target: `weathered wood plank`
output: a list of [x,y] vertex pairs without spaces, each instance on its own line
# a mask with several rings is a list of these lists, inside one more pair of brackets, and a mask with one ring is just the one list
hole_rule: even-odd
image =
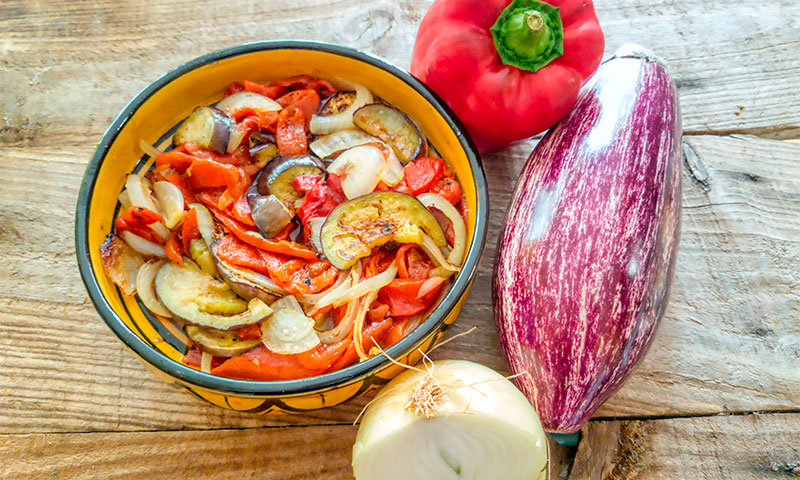
[[[597,413],[602,416],[680,415],[719,412],[800,408],[800,327],[795,320],[800,316],[800,243],[800,145],[748,137],[725,138],[711,136],[687,138],[707,170],[711,190],[705,192],[684,174],[684,226],[674,289],[667,317],[646,360],[622,390]],[[91,151],[87,147],[0,148],[0,282],[0,363],[0,433],[112,430],[147,430],[352,422],[368,399],[298,417],[254,417],[207,406],[156,380],[122,347],[93,310],[78,275],[73,249],[73,208],[85,161]],[[522,166],[526,146],[520,146],[503,155],[486,157],[492,198],[490,238],[474,288],[454,331],[461,332],[476,324],[478,330],[437,350],[435,358],[466,358],[505,372],[493,325],[490,292],[494,248],[514,179]]]
[[[0,143],[47,146],[56,140],[64,144],[88,145],[97,141],[114,116],[130,98],[164,72],[192,58],[239,43],[269,39],[302,38],[331,42],[367,50],[407,69],[418,24],[430,2],[426,0],[382,0],[366,3],[359,0],[310,0],[289,6],[276,0],[253,3],[241,0],[221,4],[209,1],[142,2],[78,1],[65,6],[57,2],[4,1],[0,24],[0,82],[4,87],[0,97]],[[680,90],[685,131],[697,133],[742,131],[786,138],[800,136],[800,96],[795,85],[800,72],[798,25],[800,4],[793,0],[778,0],[753,6],[730,0],[709,3],[690,0],[664,0],[656,2],[596,0],[596,10],[606,34],[607,55],[624,42],[635,41],[651,48],[668,61]]]
[[[356,426],[312,426],[296,428],[261,428],[182,431],[0,435],[0,476],[6,480],[89,478],[142,480],[166,478],[223,479],[257,478],[262,479],[352,479],[350,463]],[[685,478],[740,479],[793,478],[800,470],[800,414],[770,414],[640,421],[610,421],[592,422],[585,428],[571,472],[568,467],[570,450],[551,442],[551,478],[620,480],[629,479],[648,480]]]
[[585,427],[569,480],[617,480],[728,479],[747,480],[783,478],[787,479],[800,477],[800,414],[777,414],[761,415],[723,416],[646,421],[612,421],[591,422]]

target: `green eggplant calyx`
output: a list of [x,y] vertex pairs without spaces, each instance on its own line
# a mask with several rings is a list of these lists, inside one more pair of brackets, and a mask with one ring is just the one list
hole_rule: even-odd
[[563,28],[559,12],[559,8],[537,0],[515,0],[506,7],[490,30],[492,34],[497,52],[504,64],[535,72],[548,64],[553,60],[563,54]]

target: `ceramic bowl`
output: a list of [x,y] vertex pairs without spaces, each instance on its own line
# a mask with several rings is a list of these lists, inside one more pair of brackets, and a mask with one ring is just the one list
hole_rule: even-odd
[[166,140],[195,106],[217,102],[231,82],[247,79],[264,83],[293,75],[306,74],[325,79],[341,78],[362,84],[416,121],[433,146],[455,171],[462,187],[468,210],[468,248],[463,268],[444,298],[423,323],[386,352],[403,364],[413,364],[441,338],[448,325],[454,322],[466,298],[484,247],[487,228],[488,204],[487,185],[478,154],[466,132],[455,116],[433,92],[407,72],[360,51],[328,44],[296,41],[272,41],[240,45],[197,58],[167,73],[139,93],[120,113],[104,135],[85,173],[76,211],[76,245],[80,272],[94,306],[115,335],[157,376],[184,389],[191,394],[220,407],[257,413],[297,413],[339,404],[384,384],[403,369],[380,355],[338,371],[314,377],[289,381],[261,382],[232,379],[209,375],[179,362],[187,347],[187,339],[180,328],[149,313],[136,297],[124,296],[104,273],[98,247],[111,231],[118,205],[117,197],[123,188],[125,176],[142,168],[145,158],[140,147],[140,139],[154,145]]

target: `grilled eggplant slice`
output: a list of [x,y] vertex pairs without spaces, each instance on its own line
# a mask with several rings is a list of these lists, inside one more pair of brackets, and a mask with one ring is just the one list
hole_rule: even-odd
[[272,238],[291,222],[295,213],[273,194],[266,196],[259,196],[250,201],[251,212],[251,216],[254,222],[262,234],[266,238]]
[[179,266],[169,262],[158,271],[155,282],[156,292],[161,302],[172,314],[188,323],[222,330],[226,330],[259,322],[271,313],[271,309],[260,299],[252,299],[249,303],[240,298],[225,284],[191,266]]
[[256,347],[262,342],[258,339],[244,340],[238,337],[237,332],[231,331],[225,331],[194,325],[187,325],[185,329],[187,335],[192,341],[201,346],[203,350],[214,355],[224,357],[232,357],[246,352]]
[[347,109],[351,105],[352,105],[356,98],[356,91],[340,91],[326,99],[319,109],[318,114],[320,116],[329,116],[338,114]]
[[189,141],[208,148],[219,153],[226,153],[231,132],[231,120],[224,112],[214,107],[200,106],[195,109],[176,131],[173,137],[173,145],[177,147]]
[[412,195],[391,191],[378,191],[350,200],[339,205],[329,214],[321,232],[321,241],[324,254],[333,265],[343,270],[349,268],[360,258],[369,256],[373,248],[390,242],[422,244],[424,234],[429,235],[439,247],[446,246],[445,236],[435,217]]
[[387,105],[379,103],[373,103],[361,107],[354,113],[353,120],[354,124],[367,133],[380,139],[392,147],[398,157],[403,163],[407,163],[416,158],[419,154],[422,142],[422,136],[414,123],[400,111]]

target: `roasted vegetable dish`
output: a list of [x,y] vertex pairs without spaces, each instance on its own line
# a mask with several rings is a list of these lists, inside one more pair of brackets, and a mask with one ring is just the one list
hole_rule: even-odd
[[340,80],[331,82],[302,75],[265,84],[248,81],[232,84],[217,104],[197,106],[173,134],[168,152],[142,142],[142,148],[149,158],[138,172],[127,175],[112,233],[99,249],[106,273],[125,295],[138,295],[139,302],[161,322],[176,322],[184,331],[189,347],[181,362],[220,377],[265,381],[298,379],[335,371],[375,355],[398,342],[421,323],[445,293],[453,275],[459,272],[466,250],[465,202],[455,174],[435,151],[412,119],[362,86]]

